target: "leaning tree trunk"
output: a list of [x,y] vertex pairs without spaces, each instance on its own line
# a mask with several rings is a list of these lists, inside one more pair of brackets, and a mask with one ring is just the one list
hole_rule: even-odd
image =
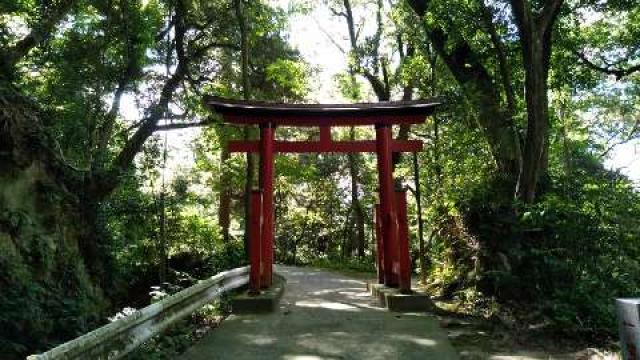
[[[522,159],[520,142],[512,116],[507,109],[502,108],[500,94],[496,88],[494,80],[469,43],[459,36],[451,36],[447,30],[434,21],[428,26],[425,21],[424,28],[429,41],[460,86],[466,97],[476,109],[479,126],[489,143],[492,155],[495,160],[499,173],[515,185],[519,173]],[[430,1],[426,0],[408,0],[409,5],[423,21]]]

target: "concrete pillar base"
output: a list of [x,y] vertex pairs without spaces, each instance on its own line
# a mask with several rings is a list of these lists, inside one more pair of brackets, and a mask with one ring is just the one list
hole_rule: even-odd
[[234,297],[231,301],[231,305],[232,313],[237,314],[248,314],[269,313],[277,310],[281,298],[284,292],[286,282],[285,278],[277,274],[274,274],[271,287],[264,289],[257,295],[250,294],[249,289]]
[[391,288],[384,285],[371,282],[367,284],[368,289],[374,297],[378,298],[382,306],[394,312],[428,312],[434,310],[434,304],[427,294],[416,292],[409,294],[403,294],[396,288]]

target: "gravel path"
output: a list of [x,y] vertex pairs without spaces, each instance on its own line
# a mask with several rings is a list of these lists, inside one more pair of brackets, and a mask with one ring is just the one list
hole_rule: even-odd
[[448,341],[446,333],[439,327],[436,319],[428,314],[404,314],[392,313],[380,308],[366,290],[364,281],[330,272],[305,268],[278,266],[276,271],[287,278],[286,290],[278,312],[262,315],[232,315],[222,323],[221,327],[214,330],[179,358],[184,360],[223,359],[297,359],[304,360],[327,359],[458,359],[458,355]]

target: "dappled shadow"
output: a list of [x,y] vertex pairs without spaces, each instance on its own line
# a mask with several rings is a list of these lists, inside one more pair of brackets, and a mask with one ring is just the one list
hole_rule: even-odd
[[410,359],[457,359],[455,352],[449,344],[445,333],[439,329],[437,321],[427,314],[396,314],[382,309],[366,290],[366,283],[333,273],[316,270],[279,266],[276,270],[287,278],[287,286],[279,311],[272,314],[232,316],[224,322],[221,328],[215,330],[180,358],[189,360],[208,359]]

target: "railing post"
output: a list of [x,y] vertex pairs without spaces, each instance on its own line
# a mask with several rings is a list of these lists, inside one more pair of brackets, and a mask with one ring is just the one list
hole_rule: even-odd
[[411,292],[411,269],[409,243],[409,234],[407,214],[407,205],[406,190],[396,190],[396,198],[398,227],[397,248],[398,254],[397,258],[398,262],[398,272],[399,288],[401,292],[406,293]]
[[262,191],[258,190],[253,190],[251,193],[250,203],[251,205],[249,222],[250,220],[250,252],[250,280],[249,293],[254,295],[260,292],[261,285],[262,263],[262,250],[261,246],[262,242],[261,236],[262,216]]

